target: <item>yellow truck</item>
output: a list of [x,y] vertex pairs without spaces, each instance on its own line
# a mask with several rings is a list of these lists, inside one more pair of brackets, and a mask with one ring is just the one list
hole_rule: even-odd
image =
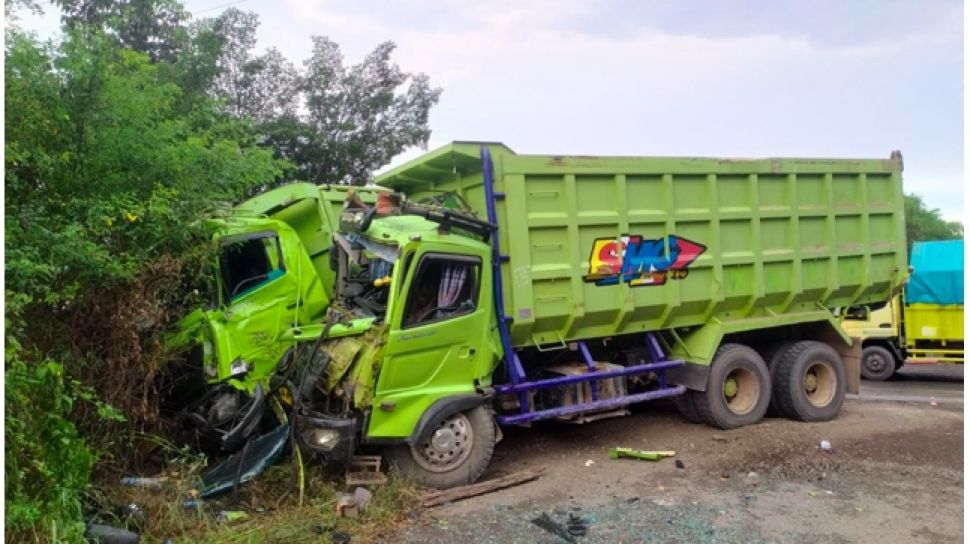
[[905,288],[905,294],[897,295],[881,307],[854,307],[845,313],[842,325],[848,335],[862,339],[862,377],[871,380],[884,380],[889,378],[909,359],[932,359],[940,362],[963,363],[964,316],[963,303],[963,240],[914,242],[911,260],[911,274]]

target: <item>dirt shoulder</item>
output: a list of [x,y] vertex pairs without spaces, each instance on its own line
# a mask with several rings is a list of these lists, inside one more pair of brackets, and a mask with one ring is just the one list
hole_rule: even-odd
[[[657,403],[629,416],[580,426],[546,423],[533,430],[508,430],[485,479],[527,468],[545,468],[545,476],[533,483],[429,510],[393,540],[433,542],[562,542],[529,522],[543,512],[562,522],[572,513],[590,520],[589,533],[581,542],[880,542],[961,542],[963,538],[963,406],[939,407],[848,401],[838,420],[824,423],[801,423],[771,418],[755,426],[726,432],[685,422],[668,406]],[[673,458],[658,462],[608,459],[608,448],[616,446],[657,450],[674,449],[685,468],[677,469]],[[818,445],[822,439],[832,442],[833,453],[823,453]]]

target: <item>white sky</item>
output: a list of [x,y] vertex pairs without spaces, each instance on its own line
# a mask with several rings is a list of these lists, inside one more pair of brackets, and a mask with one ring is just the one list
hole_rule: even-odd
[[[260,14],[259,50],[274,45],[295,62],[308,57],[312,35],[327,35],[341,45],[348,62],[356,62],[381,41],[391,40],[399,44],[394,59],[407,71],[427,73],[445,92],[431,116],[431,148],[453,140],[497,140],[521,153],[564,154],[683,155],[743,157],[784,156],[887,157],[894,148],[904,152],[904,185],[951,219],[963,219],[963,7],[960,1],[814,1],[628,1],[526,0],[489,3],[445,0],[326,1],[322,0],[242,0],[233,7]],[[44,18],[26,17],[22,25],[48,36],[56,26],[57,11],[47,4]],[[230,0],[191,0],[185,4],[199,17],[216,16]],[[421,152],[415,149],[394,160],[394,165]]]

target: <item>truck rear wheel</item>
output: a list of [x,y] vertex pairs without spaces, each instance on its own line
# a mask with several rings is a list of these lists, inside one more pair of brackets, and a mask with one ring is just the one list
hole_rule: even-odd
[[846,391],[846,379],[843,363],[840,356],[829,345],[816,341],[799,341],[788,347],[778,360],[773,387],[773,396],[779,409],[788,418],[803,421],[827,421],[835,418],[839,412],[843,403]]
[[477,480],[490,462],[496,442],[495,426],[490,412],[486,406],[482,405],[466,411],[453,414],[443,419],[421,444],[395,446],[390,449],[391,455],[400,471],[422,485],[439,489],[443,489],[470,484]]
[[864,379],[875,381],[883,381],[889,379],[898,368],[895,359],[888,350],[880,346],[869,346],[863,349],[862,356],[862,365],[861,372]]
[[700,417],[706,424],[724,429],[728,429],[756,423],[763,418],[767,409],[771,392],[771,379],[767,366],[762,358],[755,350],[740,344],[724,344],[718,350],[711,365],[706,392],[689,392]]
[[[768,366],[772,387],[776,380],[775,376],[777,375],[778,362],[784,353],[793,343],[791,340],[783,340],[770,345],[764,350],[761,353]],[[777,400],[774,395],[771,395],[768,409],[766,413],[767,417],[784,417],[777,404]]]

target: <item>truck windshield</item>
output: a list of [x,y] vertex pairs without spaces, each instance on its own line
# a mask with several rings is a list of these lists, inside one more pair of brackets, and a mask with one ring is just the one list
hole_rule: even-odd
[[230,301],[282,275],[285,271],[278,238],[275,233],[257,233],[241,239],[237,239],[224,243],[220,260],[220,266],[224,295]]

